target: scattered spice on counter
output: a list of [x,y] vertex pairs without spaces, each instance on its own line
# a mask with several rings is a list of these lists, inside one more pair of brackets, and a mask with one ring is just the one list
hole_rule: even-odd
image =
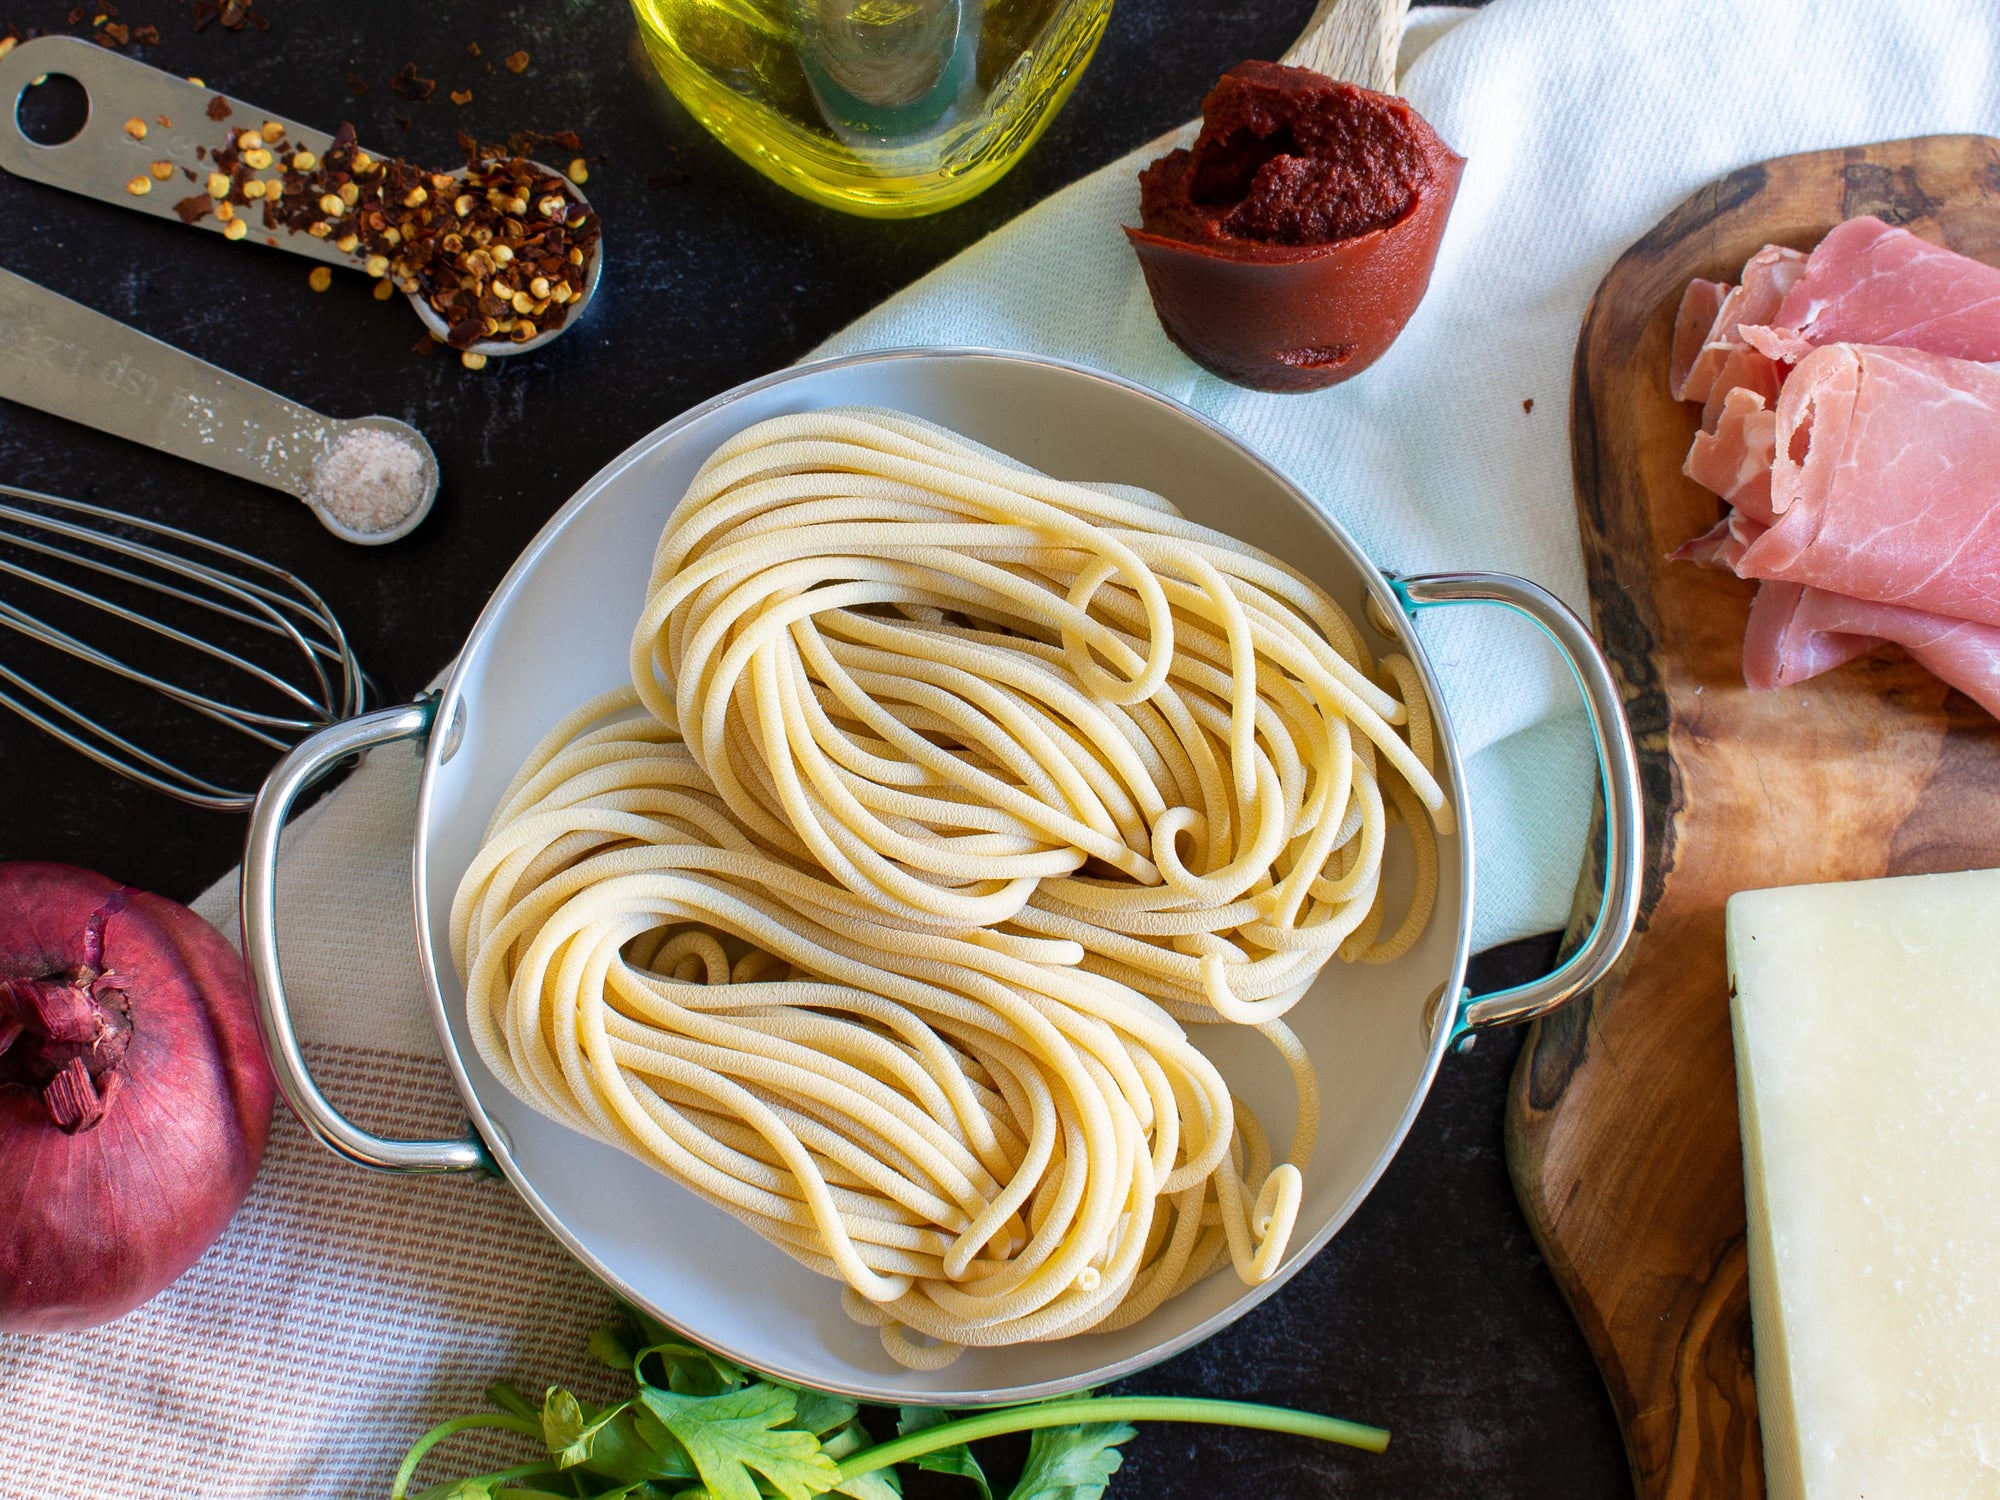
[[1522,410],[1524,414],[1532,414],[1535,404],[1533,398],[1527,398],[1522,401]]
[[474,96],[470,88],[460,90],[456,89],[451,91],[449,95],[451,101],[454,105],[461,106],[469,104]]
[[525,50],[518,50],[505,58],[504,64],[509,71],[517,75],[524,73],[530,64],[530,54]]
[[467,44],[466,51],[467,57],[474,60],[482,58],[482,51],[478,42],[474,41]]
[[323,293],[330,289],[332,281],[332,273],[330,268],[326,266],[320,266],[313,269],[308,275],[308,284],[315,293]]
[[488,359],[485,354],[470,350],[461,353],[461,363],[466,370],[475,371],[483,370],[486,365]]
[[270,17],[253,9],[253,0],[194,0],[192,15],[194,30],[199,33],[218,21],[225,30],[235,32],[243,30],[246,25],[257,31],[268,31],[271,26]]
[[436,79],[420,76],[415,62],[406,62],[391,80],[390,88],[412,102],[424,102],[431,98],[437,87]]
[[345,82],[351,93],[356,97],[365,96],[369,90],[369,84],[357,74],[350,71],[345,76]]
[[346,431],[314,468],[311,502],[343,525],[360,532],[386,531],[403,521],[422,503],[426,486],[426,460],[417,447],[398,435],[378,428],[361,428]]

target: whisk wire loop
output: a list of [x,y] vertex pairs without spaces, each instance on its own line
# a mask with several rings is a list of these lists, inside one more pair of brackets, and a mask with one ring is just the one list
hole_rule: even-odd
[[[143,689],[250,740],[280,752],[314,730],[365,711],[373,692],[337,619],[322,598],[294,575],[241,550],[171,526],[92,504],[0,485],[0,630],[132,687]],[[195,806],[232,811],[248,809],[256,792],[202,775],[38,682],[0,655],[0,705],[106,768]],[[129,643],[117,648],[80,625],[56,623],[36,610],[50,606],[98,622]],[[159,612],[178,608],[243,639],[211,639],[195,619],[176,623]],[[131,647],[141,647],[147,661],[132,660]]]

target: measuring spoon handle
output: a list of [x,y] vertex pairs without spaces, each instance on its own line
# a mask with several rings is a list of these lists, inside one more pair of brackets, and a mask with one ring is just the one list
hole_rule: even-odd
[[0,268],[0,396],[305,499],[315,464],[344,425],[6,270]]
[[[226,225],[208,208],[199,218],[184,219],[175,205],[194,198],[208,204],[206,185],[214,151],[236,133],[280,123],[289,151],[307,150],[322,157],[334,142],[332,136],[76,37],[49,36],[22,43],[0,60],[0,143],[0,169],[134,211],[222,234]],[[88,94],[88,115],[82,130],[70,140],[52,145],[38,144],[23,132],[13,102],[44,73],[74,78]],[[262,224],[262,212],[238,208],[249,220],[249,239],[337,266],[354,267],[355,257],[306,232]],[[165,180],[152,175],[156,162],[168,165]]]

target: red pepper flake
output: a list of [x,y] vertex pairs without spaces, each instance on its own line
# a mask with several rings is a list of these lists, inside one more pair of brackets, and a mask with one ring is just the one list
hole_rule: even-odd
[[431,97],[437,86],[435,79],[419,76],[415,62],[406,62],[391,81],[391,88],[413,102],[425,102]]
[[518,50],[505,58],[504,64],[510,72],[518,75],[524,73],[530,65],[530,54],[525,50]]
[[414,118],[399,111],[392,114],[392,119],[399,129],[406,133],[414,129]]
[[449,97],[454,105],[463,106],[470,103],[473,98],[473,92],[469,89],[462,90],[452,90]]
[[183,223],[192,225],[209,213],[212,201],[206,193],[199,193],[174,203],[174,210]]
[[1531,414],[1534,407],[1534,402],[1533,398],[1525,398],[1522,403],[1522,409],[1524,414]]
[[201,33],[218,18],[220,11],[218,0],[195,0],[190,12],[195,33]]
[[131,39],[129,29],[125,24],[118,22],[107,22],[92,33],[91,40],[110,49],[127,45]]
[[131,38],[134,43],[147,46],[157,46],[160,41],[160,34],[156,25],[146,24],[132,29]]
[[206,109],[206,114],[210,120],[219,122],[230,118],[233,112],[228,102],[223,96],[218,95],[210,99]]
[[482,52],[479,44],[475,41],[468,43],[466,50],[466,54],[470,59],[477,60],[481,58]]
[[[247,22],[252,20],[252,0],[221,0],[219,17],[220,23],[226,30],[240,31]],[[266,27],[259,26],[260,31]]]
[[369,89],[367,82],[354,72],[348,72],[345,76],[345,84],[356,98],[366,95]]

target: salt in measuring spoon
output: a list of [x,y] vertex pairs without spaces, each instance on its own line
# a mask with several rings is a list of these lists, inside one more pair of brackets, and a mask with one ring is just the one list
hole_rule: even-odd
[[[438,461],[424,437],[407,423],[379,415],[344,421],[320,414],[8,271],[0,270],[0,396],[284,492],[304,502],[327,529],[346,542],[377,546],[409,534],[430,512],[438,487]],[[417,459],[404,490],[412,506],[402,518],[376,531],[347,524],[329,509],[316,481],[339,472],[328,463],[343,448],[383,449],[370,433],[407,445]]]
[[[261,131],[266,122],[281,126],[288,152],[307,151],[322,159],[335,142],[333,136],[76,37],[48,36],[21,43],[0,60],[0,169],[155,217],[183,223],[175,203],[202,195],[213,151],[233,132]],[[18,115],[20,98],[43,75],[72,77],[89,98],[87,119],[76,136],[56,144],[37,143],[22,130]],[[581,289],[566,306],[564,321],[527,339],[489,338],[472,343],[469,352],[502,357],[538,349],[575,325],[598,289],[603,259],[601,238],[587,257]],[[244,225],[242,238],[346,269],[362,269],[364,257],[301,230],[247,222],[252,204],[234,222]],[[419,290],[407,297],[433,335],[444,338],[446,323]],[[563,173],[542,163],[532,164],[562,184],[566,197],[590,212],[589,199]],[[226,235],[230,227],[209,212],[191,226]],[[152,176],[154,163],[167,164],[166,179]],[[448,174],[462,181],[465,169]]]

